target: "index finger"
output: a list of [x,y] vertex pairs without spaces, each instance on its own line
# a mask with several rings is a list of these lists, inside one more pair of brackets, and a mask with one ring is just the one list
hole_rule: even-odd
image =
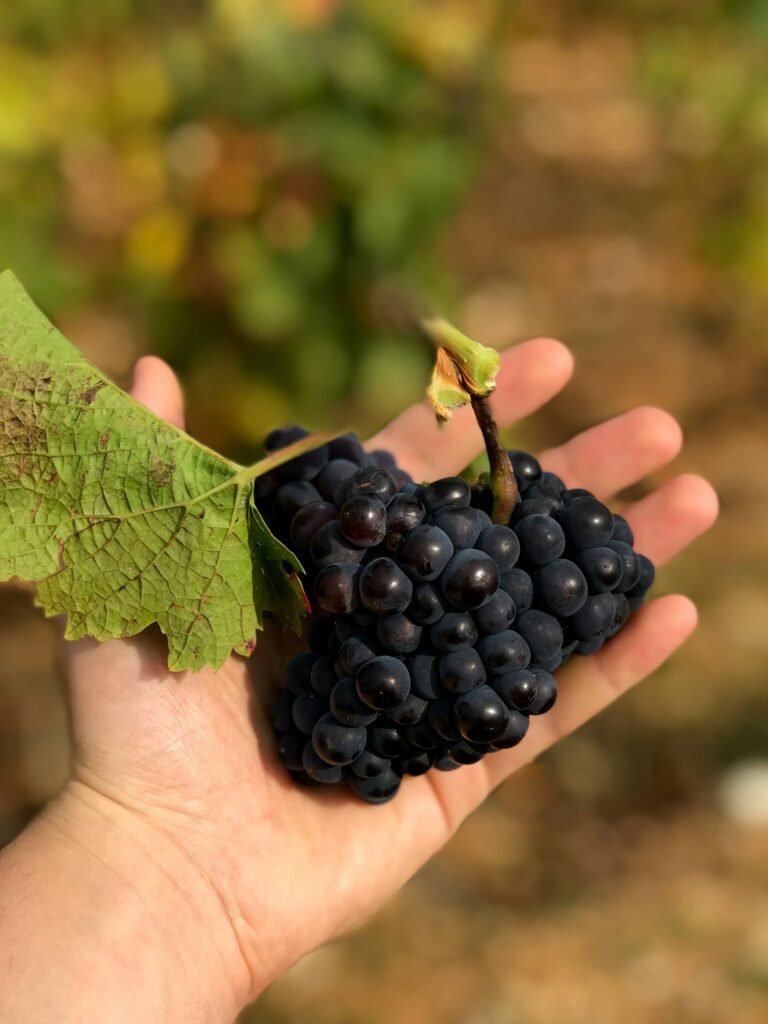
[[[426,401],[409,408],[369,441],[368,447],[387,449],[393,453],[401,466],[417,480],[432,479],[459,472],[475,457],[482,447],[482,439],[469,408],[460,409],[455,413],[448,430],[438,426],[433,410]],[[517,345],[503,353],[496,389],[491,400],[493,411],[500,426],[506,426],[538,409],[560,391],[570,378],[573,368],[573,359],[568,349],[555,339],[540,338]]]

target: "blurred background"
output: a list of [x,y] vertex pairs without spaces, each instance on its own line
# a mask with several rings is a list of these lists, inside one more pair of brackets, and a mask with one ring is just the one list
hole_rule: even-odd
[[[123,385],[140,353],[159,352],[177,368],[188,392],[190,431],[230,456],[248,461],[269,427],[288,420],[369,433],[423,391],[430,356],[401,329],[413,310],[440,308],[481,341],[501,346],[539,334],[561,337],[577,355],[577,375],[564,394],[513,434],[520,446],[547,446],[638,402],[664,405],[682,419],[689,443],[678,467],[707,473],[724,501],[720,526],[660,576],[658,590],[686,590],[702,607],[702,627],[686,648],[637,692],[504,786],[430,865],[362,932],[306,958],[242,1018],[250,1024],[551,1024],[757,1024],[768,1015],[768,441],[768,7],[759,0],[571,0],[165,0],[18,0],[0,5],[0,267],[10,267],[73,342]],[[0,841],[9,841],[62,782],[67,768],[67,734],[54,634],[25,598],[3,591],[0,603]]]

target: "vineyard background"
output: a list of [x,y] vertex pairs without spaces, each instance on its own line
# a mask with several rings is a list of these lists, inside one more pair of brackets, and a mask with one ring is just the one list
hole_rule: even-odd
[[[439,307],[482,341],[501,346],[535,335],[559,336],[575,351],[578,373],[563,395],[513,434],[519,445],[544,446],[639,402],[663,405],[682,419],[688,444],[679,466],[708,474],[721,494],[724,515],[715,531],[660,575],[659,591],[683,589],[701,605],[702,627],[686,648],[637,692],[504,786],[430,865],[364,930],[305,959],[242,1018],[250,1024],[356,1024],[588,1024],[759,1024],[768,1002],[768,530],[768,340],[768,9],[756,0],[513,2],[506,0],[116,0],[17,0],[0,6],[0,267],[11,267],[73,342],[123,384],[139,354],[156,351],[177,367],[187,389],[190,431],[238,460],[252,461],[267,428],[286,419],[368,433],[421,393],[430,355],[403,330],[413,311]],[[33,611],[29,598],[7,589],[0,598],[0,841],[8,841],[61,783],[69,756],[55,630]]]

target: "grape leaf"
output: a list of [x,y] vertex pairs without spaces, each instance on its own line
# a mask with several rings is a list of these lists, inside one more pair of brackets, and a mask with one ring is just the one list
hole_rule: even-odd
[[298,629],[304,609],[303,593],[296,574],[301,568],[294,554],[271,535],[253,500],[253,480],[261,473],[322,441],[308,438],[247,469],[234,464],[154,415],[103,376],[44,318],[11,272],[0,273],[0,580],[13,577],[38,583],[37,600],[48,615],[67,613],[67,638],[90,636],[100,640],[134,635],[156,621],[168,640],[170,669],[219,668],[232,650],[248,655],[253,650],[265,611],[274,612],[283,623]]

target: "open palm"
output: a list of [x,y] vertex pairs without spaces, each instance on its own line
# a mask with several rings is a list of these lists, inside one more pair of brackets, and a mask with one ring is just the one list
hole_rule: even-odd
[[[453,773],[433,773],[406,780],[394,802],[374,808],[341,793],[304,789],[292,783],[278,763],[265,708],[279,684],[281,670],[296,643],[267,630],[250,662],[233,656],[219,672],[168,673],[162,640],[149,632],[133,640],[74,644],[70,652],[70,687],[75,760],[70,792],[81,800],[113,804],[172,841],[212,889],[229,919],[256,991],[307,951],[368,915],[450,837],[460,823],[500,781],[587,720],[664,661],[691,632],[697,619],[692,604],[680,595],[653,600],[600,654],[573,662],[558,675],[560,698],[552,712],[533,721],[523,744]],[[570,487],[586,487],[605,499],[671,460],[681,447],[680,427],[665,413],[645,407],[603,424],[542,455],[544,467],[561,475]],[[702,478],[679,475],[627,511],[638,549],[662,564],[712,524],[718,507],[713,491]],[[469,417],[458,413],[449,432],[438,432],[426,407],[412,407],[371,442],[372,447],[387,447],[417,480],[457,473],[476,454],[480,439]],[[519,345],[505,355],[493,406],[502,425],[534,412],[564,385],[571,373],[571,356],[558,342],[542,339]],[[149,357],[138,364],[133,394],[159,415],[181,426],[182,402],[177,380],[163,362]]]

